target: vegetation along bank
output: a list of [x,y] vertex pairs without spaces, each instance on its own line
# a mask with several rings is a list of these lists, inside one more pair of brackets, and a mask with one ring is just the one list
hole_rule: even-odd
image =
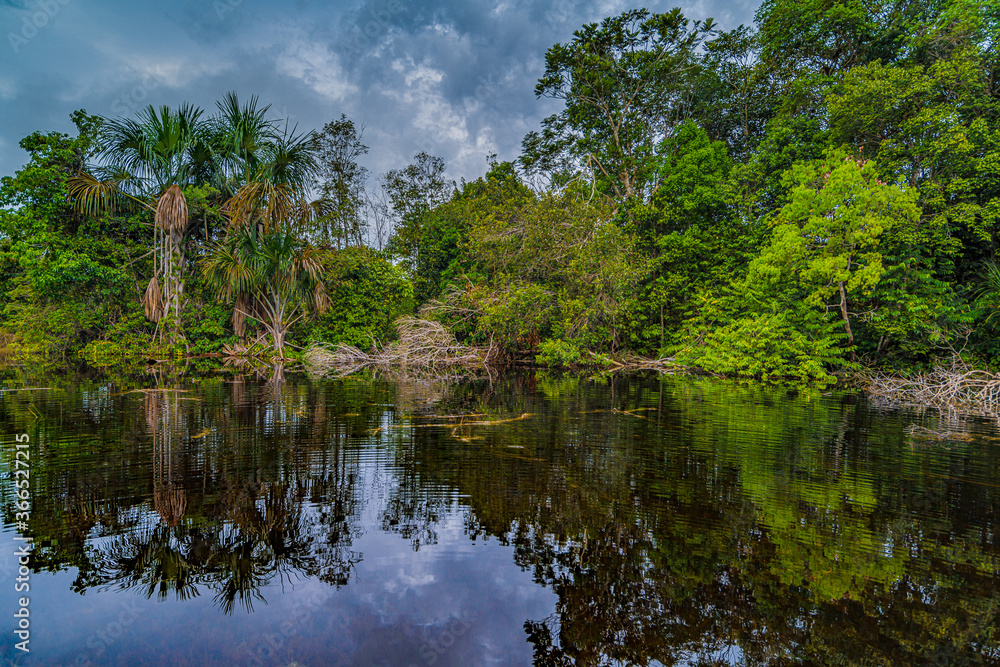
[[[969,1],[834,3],[765,0],[752,26],[721,32],[712,21],[690,21],[677,10],[659,14],[637,9],[581,27],[569,41],[550,47],[535,94],[562,101],[560,110],[523,139],[521,155],[509,162],[486,156],[488,170],[474,181],[449,182],[443,160],[421,152],[410,164],[375,176],[359,164],[367,151],[360,125],[342,115],[315,132],[289,132],[259,99],[227,93],[210,112],[187,105],[145,109],[133,117],[101,117],[75,111],[76,136],[39,131],[20,141],[30,160],[0,185],[0,347],[7,358],[72,362],[208,354],[278,358],[296,356],[318,342],[369,365],[394,343],[399,319],[413,314],[436,323],[432,336],[463,351],[485,348],[494,360],[606,366],[642,356],[724,376],[823,383],[855,370],[931,369],[944,358],[986,370],[1000,361],[1000,269],[995,262],[1000,215],[1000,15],[994,4]],[[408,332],[433,330],[404,319]]]

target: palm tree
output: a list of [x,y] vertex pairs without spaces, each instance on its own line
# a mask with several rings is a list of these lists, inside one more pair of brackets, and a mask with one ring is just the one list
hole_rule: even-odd
[[[225,205],[224,210],[230,219],[232,231],[252,230],[251,238],[264,238],[293,221],[311,218],[315,215],[315,206],[306,202],[304,192],[317,170],[314,153],[315,137],[313,132],[297,134],[286,125],[282,133],[273,128],[266,141],[257,142],[248,140],[249,129],[259,128],[259,122],[267,108],[256,112],[256,98],[252,98],[242,111],[235,113],[239,106],[234,95],[218,105],[232,127],[243,128],[231,134],[230,144],[245,152],[243,163],[245,167],[242,183]],[[245,323],[248,316],[263,322],[271,321],[273,314],[265,303],[248,291],[238,289],[235,293],[235,303],[232,319],[235,333],[241,337],[245,334]],[[240,245],[239,239],[234,239],[233,244]]]
[[322,266],[317,249],[303,246],[287,226],[259,229],[255,226],[246,225],[231,232],[228,238],[214,247],[204,262],[205,277],[216,289],[220,297],[227,301],[236,300],[234,323],[237,329],[242,328],[237,322],[249,317],[260,320],[268,333],[272,336],[274,351],[282,359],[286,333],[291,325],[303,316],[310,307],[322,313],[330,304],[322,280]]
[[212,179],[217,171],[211,128],[201,119],[202,109],[183,103],[176,111],[164,106],[157,109],[151,105],[139,112],[136,119],[125,118],[103,119],[101,140],[105,147],[99,155],[102,165],[91,169],[92,174],[81,173],[70,180],[70,195],[76,202],[79,209],[91,214],[113,210],[125,200],[154,211],[155,219],[153,239],[154,271],[143,297],[146,316],[155,323],[168,314],[173,314],[176,334],[180,331],[179,323],[184,289],[185,243],[189,221],[183,187]]
[[81,173],[70,180],[70,194],[81,212],[95,215],[126,203],[138,205],[155,213],[153,240],[154,269],[143,298],[147,318],[158,323],[167,313],[173,315],[175,335],[180,335],[189,222],[184,187],[212,183],[228,200],[224,207],[234,227],[253,225],[259,229],[274,228],[309,211],[302,194],[316,170],[313,133],[297,134],[286,127],[281,131],[276,121],[268,118],[269,105],[260,107],[256,95],[243,105],[232,91],[217,103],[218,115],[202,120],[202,110],[185,103],[175,111],[166,106],[155,109],[152,105],[139,112],[136,118],[104,118],[101,139],[105,149],[98,155],[101,165],[90,167],[90,173]]
[[304,193],[317,169],[314,153],[315,140],[313,132],[297,134],[286,127],[283,132],[274,134],[270,141],[264,146],[257,157],[258,167],[237,190],[225,206],[234,227],[252,225],[260,229],[274,229],[291,220],[310,214],[310,208],[306,202]]

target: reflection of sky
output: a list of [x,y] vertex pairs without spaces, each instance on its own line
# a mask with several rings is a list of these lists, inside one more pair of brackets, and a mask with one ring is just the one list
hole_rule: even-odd
[[252,615],[239,608],[228,617],[213,603],[213,592],[202,586],[200,597],[179,602],[172,591],[164,601],[148,600],[134,591],[88,589],[82,596],[69,590],[77,570],[31,574],[31,655],[20,655],[13,649],[11,616],[17,605],[11,573],[15,571],[13,531],[7,526],[0,536],[0,611],[4,619],[0,656],[21,665],[77,664],[78,655],[97,664],[201,665],[205,664],[346,665],[494,665],[531,663],[531,652],[522,626],[527,619],[540,620],[553,612],[556,596],[532,583],[531,574],[514,565],[512,550],[492,540],[471,541],[464,533],[464,510],[456,504],[446,505],[436,526],[437,542],[413,551],[409,541],[378,528],[385,495],[371,486],[380,464],[370,460],[362,467],[367,501],[360,517],[362,532],[350,548],[365,555],[341,589],[301,576],[277,578],[261,591],[266,603],[256,603]]

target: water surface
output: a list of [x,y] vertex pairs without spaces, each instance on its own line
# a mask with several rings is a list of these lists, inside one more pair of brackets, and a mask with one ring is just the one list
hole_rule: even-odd
[[[991,420],[874,407],[854,393],[807,394],[686,378],[621,377],[586,380],[531,375],[462,384],[242,376],[229,371],[198,378],[159,372],[124,378],[61,377],[28,383],[41,389],[0,394],[0,495],[4,523],[0,541],[0,658],[17,665],[905,665],[996,664],[1000,661],[1000,514],[1000,431]],[[34,540],[30,564],[30,655],[15,649],[17,548],[23,535]],[[27,527],[15,524],[15,434],[29,434],[31,513]]]

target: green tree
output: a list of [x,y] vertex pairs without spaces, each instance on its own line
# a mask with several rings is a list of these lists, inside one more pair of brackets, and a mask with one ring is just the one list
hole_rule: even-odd
[[[414,162],[404,168],[387,172],[381,179],[381,187],[387,195],[396,224],[389,241],[388,248],[391,254],[401,259],[403,263],[411,272],[418,273],[427,260],[421,255],[428,237],[427,220],[430,213],[434,208],[445,202],[454,191],[454,183],[446,180],[444,159],[421,152],[414,157]],[[424,295],[426,291],[418,283],[417,290],[419,295]]]
[[316,135],[317,184],[319,191],[319,198],[313,205],[316,215],[309,225],[309,230],[318,242],[328,245],[336,244],[337,248],[363,244],[366,227],[362,212],[365,201],[365,186],[368,176],[368,170],[358,164],[357,159],[368,153],[368,147],[362,143],[363,126],[359,127],[343,114],[339,119],[326,124],[321,132]]
[[724,32],[705,42],[693,99],[691,115],[713,140],[725,141],[729,155],[741,162],[748,158],[765,134],[768,122],[777,113],[781,100],[780,88],[782,81],[770,64],[762,60],[759,34],[751,28],[741,26],[730,31]]
[[274,352],[280,359],[283,355],[286,335],[290,327],[311,308],[322,313],[329,305],[322,278],[322,263],[317,250],[303,245],[291,230],[284,228],[258,230],[254,227],[246,226],[231,233],[227,239],[215,245],[204,261],[204,270],[207,281],[214,287],[221,298],[229,302],[245,294],[253,304],[252,311],[242,311],[242,316],[259,318],[272,339]]
[[385,255],[365,246],[354,246],[339,250],[330,250],[322,256],[325,289],[330,301],[329,308],[312,323],[305,335],[310,342],[344,343],[363,349],[369,349],[375,341],[384,341],[395,334],[395,322],[399,317],[412,314],[414,306],[413,285],[401,267],[392,264]]
[[625,306],[648,267],[639,251],[636,237],[615,223],[610,207],[603,201],[591,201],[587,192],[573,186],[562,191],[533,195],[515,190],[508,197],[491,203],[476,219],[469,233],[468,247],[474,267],[485,279],[460,294],[460,300],[478,314],[478,332],[510,348],[532,348],[543,338],[558,338],[589,349],[619,349],[628,338]]
[[569,43],[553,45],[546,54],[546,71],[535,87],[536,96],[565,100],[565,109],[543,121],[543,134],[531,133],[524,139],[522,163],[531,173],[541,164],[558,164],[557,154],[564,153],[580,168],[591,174],[605,194],[620,202],[636,197],[646,200],[656,188],[655,147],[688,113],[697,65],[696,53],[705,36],[713,30],[713,20],[689,22],[678,9],[658,15],[641,8],[583,26]]
[[791,188],[790,200],[776,217],[770,240],[749,268],[748,285],[757,285],[781,298],[803,299],[805,304],[826,312],[834,310],[840,313],[852,362],[855,357],[849,296],[870,294],[885,272],[880,245],[882,237],[896,228],[915,226],[920,214],[914,190],[880,182],[875,162],[860,162],[843,152],[832,152],[824,159],[794,166],[786,176]]
[[136,292],[136,270],[142,265],[142,244],[147,233],[135,217],[89,216],[78,213],[68,202],[68,181],[92,155],[100,124],[99,118],[78,110],[71,116],[80,133],[75,137],[57,133],[33,133],[19,143],[30,155],[29,163],[11,177],[4,177],[0,183],[0,334],[13,352],[64,355],[101,336],[105,328],[123,325],[130,330],[136,318],[136,303],[128,301]]
[[692,121],[686,121],[660,145],[660,186],[649,205],[633,207],[641,238],[651,257],[651,273],[644,281],[641,295],[630,303],[630,315],[634,320],[630,339],[644,351],[666,347],[670,333],[677,330],[702,292],[717,283],[724,283],[732,278],[737,267],[745,264],[754,244],[750,234],[734,218],[728,180],[732,164],[723,141],[709,141],[706,131]]

